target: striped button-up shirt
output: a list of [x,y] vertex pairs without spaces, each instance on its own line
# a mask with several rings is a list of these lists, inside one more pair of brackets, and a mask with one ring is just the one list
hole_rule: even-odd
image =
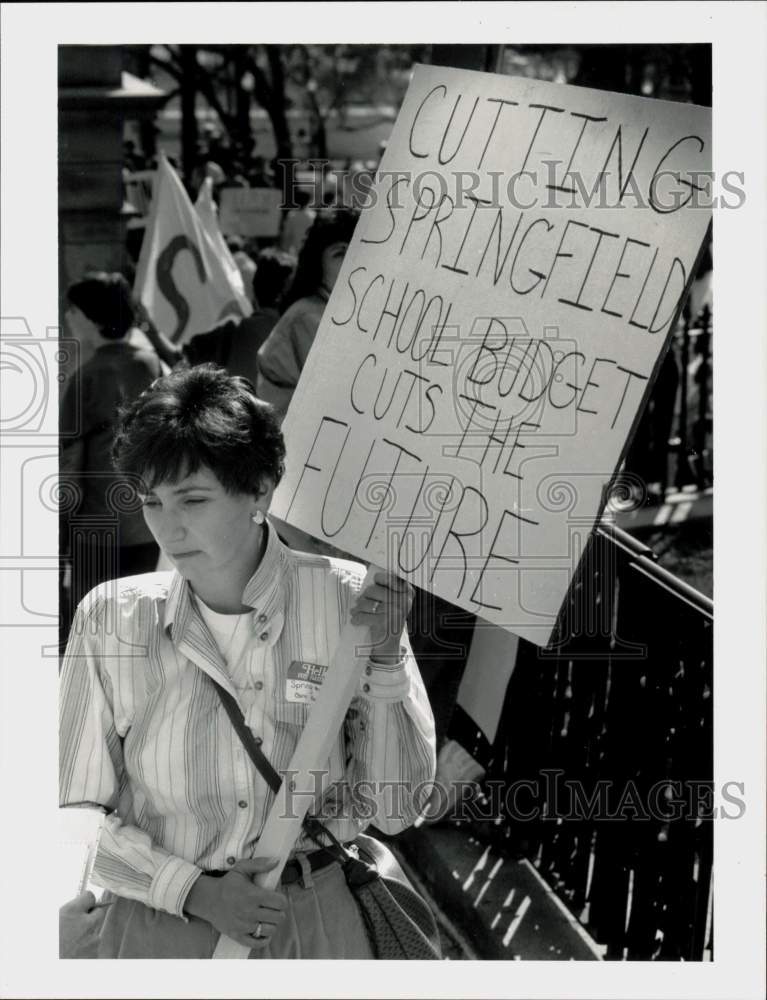
[[[253,857],[274,796],[246,753],[223,708],[211,678],[227,689],[238,701],[252,732],[262,740],[262,750],[278,771],[287,769],[310,710],[312,693],[325,673],[365,571],[359,564],[288,550],[270,527],[265,556],[243,593],[243,603],[252,609],[250,642],[236,667],[228,669],[184,579],[175,572],[150,574],[101,584],[78,607],[62,669],[60,737],[60,802],[62,806],[95,805],[107,811],[92,871],[95,884],[180,916],[189,890],[202,871],[229,869],[237,859]],[[435,768],[434,724],[429,703],[405,634],[401,661],[389,667],[368,662],[329,761],[322,765],[314,811],[341,840],[348,841],[371,822],[385,833],[396,833],[412,823],[432,784]],[[310,849],[315,845],[302,839],[295,846]]]

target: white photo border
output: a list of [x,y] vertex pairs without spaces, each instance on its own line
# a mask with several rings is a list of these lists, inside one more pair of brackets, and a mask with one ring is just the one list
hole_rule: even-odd
[[[742,781],[747,808],[742,819],[715,822],[715,946],[713,963],[491,963],[478,970],[472,962],[410,967],[395,962],[378,971],[367,963],[348,963],[341,975],[333,962],[270,963],[256,974],[244,965],[128,962],[116,968],[58,960],[58,899],[46,888],[56,861],[57,659],[39,652],[57,642],[57,625],[20,627],[6,618],[15,598],[6,592],[1,600],[0,757],[3,904],[0,919],[0,997],[240,997],[327,996],[562,997],[755,998],[763,996],[765,924],[764,884],[765,692],[765,495],[767,336],[765,294],[767,217],[764,193],[767,41],[767,6],[759,3],[539,3],[321,3],[179,3],[99,4],[6,4],[2,10],[2,318],[25,318],[34,339],[49,337],[57,322],[57,46],[61,44],[122,44],[156,42],[316,42],[659,43],[702,42],[714,45],[714,162],[717,175],[742,170],[747,200],[741,209],[714,212],[716,340],[714,344],[715,453],[715,781]],[[41,593],[57,593],[50,561],[57,551],[57,517],[36,498],[22,497],[14,463],[4,463],[3,504],[21,504],[33,520],[37,546],[30,567],[40,569]],[[42,456],[55,454],[55,385],[40,439]],[[0,547],[0,588],[14,580],[14,548]],[[14,381],[2,373],[9,394]]]

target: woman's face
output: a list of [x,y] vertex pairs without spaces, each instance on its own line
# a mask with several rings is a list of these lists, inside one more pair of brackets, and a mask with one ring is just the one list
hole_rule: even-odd
[[198,471],[175,482],[155,486],[143,499],[143,511],[146,522],[156,541],[177,569],[194,586],[197,581],[206,591],[220,578],[247,580],[252,575],[258,560],[263,531],[252,522],[252,514],[258,509],[265,511],[270,498],[268,494],[260,498],[246,494],[232,494],[227,492],[211,469],[202,466]]
[[348,242],[337,242],[330,245],[323,250],[321,258],[322,266],[322,283],[328,291],[332,290],[336,281],[345,255],[348,248]]

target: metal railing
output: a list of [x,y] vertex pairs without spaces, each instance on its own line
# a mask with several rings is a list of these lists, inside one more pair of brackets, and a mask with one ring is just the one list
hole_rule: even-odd
[[473,819],[473,832],[511,855],[525,855],[611,959],[705,960],[711,957],[712,796],[713,792],[712,681],[713,602],[656,565],[651,551],[621,530],[605,524],[594,533],[560,626],[567,643],[544,651],[522,641],[494,745],[481,747],[482,736],[466,724],[461,741],[488,765],[486,788],[499,807],[490,819]]
[[678,408],[678,435],[670,441],[670,446],[676,449],[677,465],[675,485],[680,488],[693,482],[700,490],[711,485],[713,456],[712,443],[712,356],[711,352],[712,320],[710,309],[706,305],[695,323],[691,322],[689,312],[685,317],[679,346],[681,377]]
[[658,484],[661,495],[670,487],[678,489],[693,485],[702,490],[713,484],[712,394],[712,315],[708,306],[704,306],[697,317],[692,318],[687,308],[662,365],[627,458],[626,467],[628,471],[640,476],[645,482]]

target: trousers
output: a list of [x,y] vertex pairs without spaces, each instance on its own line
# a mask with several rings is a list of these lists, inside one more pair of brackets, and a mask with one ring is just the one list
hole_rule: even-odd
[[[333,863],[291,884],[280,886],[288,901],[287,913],[265,948],[251,951],[248,957],[255,960],[282,959],[373,959],[374,955],[355,901],[347,886],[344,874],[338,863]],[[165,912],[153,909],[137,901],[105,892],[102,901],[114,903],[103,911],[105,915],[99,939],[98,958],[185,959],[211,959],[219,937],[218,931],[205,921],[194,917],[185,920]]]

